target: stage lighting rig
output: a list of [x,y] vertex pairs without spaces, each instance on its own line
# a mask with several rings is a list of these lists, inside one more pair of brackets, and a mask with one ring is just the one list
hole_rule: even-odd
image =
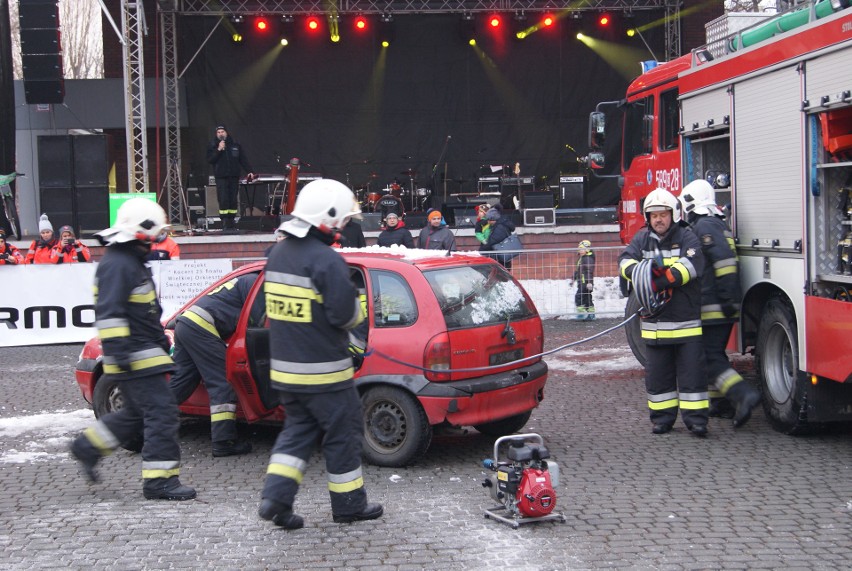
[[472,46],[476,46],[476,22],[472,13],[468,12],[464,12],[459,21],[459,33],[462,40]]
[[522,40],[527,37],[529,32],[527,20],[528,20],[527,15],[522,11],[517,11],[513,17],[513,37],[518,40]]
[[377,33],[377,38],[380,45],[386,48],[390,46],[394,39],[393,15],[390,13],[383,13],[380,17]]

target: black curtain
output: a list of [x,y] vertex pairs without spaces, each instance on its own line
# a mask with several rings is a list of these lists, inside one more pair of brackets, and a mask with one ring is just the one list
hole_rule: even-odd
[[[326,32],[313,37],[301,32],[288,47],[278,48],[274,29],[264,40],[246,28],[242,45],[232,44],[229,24],[223,22],[186,73],[191,152],[185,162],[197,176],[210,173],[203,154],[216,124],[225,123],[233,137],[242,143],[256,172],[281,172],[292,156],[302,159],[304,172],[318,172],[357,187],[369,182],[380,188],[398,179],[406,188],[412,183],[406,172],[416,170],[415,187],[430,187],[435,179],[441,193],[445,179],[448,193],[475,191],[475,176],[483,166],[520,163],[521,176],[535,176],[537,187],[557,184],[559,173],[578,173],[575,150],[585,154],[588,115],[598,101],[623,98],[629,80],[578,40],[569,25],[539,32],[520,42],[505,33],[501,42],[481,32],[475,49],[459,37],[459,15],[398,15],[394,22],[395,41],[387,50],[379,47],[374,32],[355,37],[341,20],[341,42],[332,45]],[[216,23],[215,19],[194,17],[179,20],[180,56],[188,60]],[[589,206],[616,204],[619,190],[610,183],[597,189],[598,182],[591,179],[586,201]]]

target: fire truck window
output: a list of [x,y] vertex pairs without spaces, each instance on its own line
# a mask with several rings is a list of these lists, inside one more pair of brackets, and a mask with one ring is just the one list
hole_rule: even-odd
[[629,170],[632,160],[637,156],[643,154],[646,148],[644,138],[645,131],[644,127],[645,121],[645,117],[654,113],[654,105],[653,96],[632,102],[627,105],[625,114],[624,133],[624,139],[623,166],[624,170]]
[[677,149],[679,140],[678,135],[679,113],[678,103],[677,99],[678,95],[678,91],[674,89],[662,93],[660,97],[660,120],[659,125],[660,131],[659,136],[660,150],[670,150]]

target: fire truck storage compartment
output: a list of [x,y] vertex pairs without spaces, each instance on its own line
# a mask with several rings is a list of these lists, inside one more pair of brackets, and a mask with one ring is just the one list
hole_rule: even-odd
[[697,131],[727,128],[725,118],[730,116],[730,98],[726,86],[722,87],[688,98],[684,98],[682,116],[684,134],[689,135]]
[[734,89],[734,104],[735,124],[733,133],[736,156],[736,168],[734,174],[734,232],[740,247],[800,254],[800,248],[803,238],[802,182],[803,172],[803,152],[797,142],[802,141],[804,119],[801,109],[801,79],[795,66],[789,66],[743,81]]

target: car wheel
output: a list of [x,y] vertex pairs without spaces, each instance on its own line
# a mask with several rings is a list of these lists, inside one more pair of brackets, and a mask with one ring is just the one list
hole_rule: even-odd
[[492,422],[474,425],[474,428],[481,433],[491,436],[504,436],[518,432],[523,428],[531,416],[532,410],[530,411]]
[[[94,389],[92,403],[95,417],[99,419],[105,415],[122,409],[125,405],[124,398],[116,381],[101,376],[97,381]],[[126,449],[133,452],[141,452],[143,443],[143,439],[139,437],[120,445]]]
[[817,427],[808,424],[802,413],[804,408],[804,387],[801,383],[798,368],[798,345],[796,321],[792,308],[780,298],[775,297],[769,301],[762,312],[758,330],[755,354],[755,367],[760,379],[764,410],[773,427],[780,432],[787,434],[801,434],[814,431]]
[[[637,316],[624,326],[628,344],[632,352],[641,365],[645,367],[647,360],[645,343],[642,339],[641,332],[641,322],[639,317]],[[637,313],[641,306],[636,296],[635,292],[631,291],[626,304],[625,311],[625,319]]]
[[363,455],[368,463],[379,466],[392,467],[399,467],[407,465],[425,453],[431,441],[432,429],[421,405],[413,395],[399,388],[383,386],[366,389],[362,396],[364,415],[364,438]]

